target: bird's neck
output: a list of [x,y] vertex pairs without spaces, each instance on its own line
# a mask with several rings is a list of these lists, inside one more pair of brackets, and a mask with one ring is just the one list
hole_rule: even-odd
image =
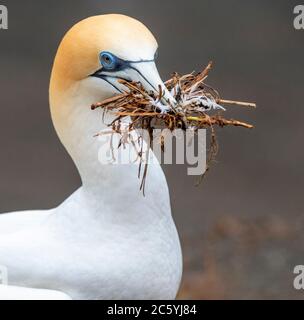
[[[82,84],[61,92],[56,86],[51,86],[50,97],[51,112],[54,125],[61,141],[72,158],[80,174],[84,190],[98,201],[103,202],[111,201],[113,204],[113,199],[125,198],[137,200],[144,198],[140,190],[140,181],[138,177],[138,164],[134,163],[126,164],[104,164],[104,159],[110,160],[106,153],[110,151],[110,144],[103,138],[101,142],[95,135],[104,129],[109,129],[103,120],[103,114],[102,110],[91,111],[91,104],[106,98],[100,95],[100,90],[90,91],[92,87],[92,83],[87,84]],[[162,170],[159,164],[154,164],[150,169],[150,174],[149,181],[151,193],[166,192],[166,182],[163,176]],[[129,157],[132,159],[136,158],[135,150],[132,149],[127,151],[135,153]],[[118,201],[116,205],[124,206],[123,201]],[[159,184],[164,184],[164,192]],[[110,119],[105,119],[106,123],[109,123]],[[149,199],[149,194],[147,189],[147,196]]]
[[149,166],[147,178],[146,197],[140,190],[140,180],[138,176],[138,164],[133,163],[129,164],[102,165],[98,158],[99,153],[103,154],[110,149],[108,143],[101,148],[101,143],[94,135],[104,129],[110,129],[103,123],[101,110],[92,111],[90,107],[92,103],[103,100],[106,96],[101,96],[90,91],[92,83],[86,88],[81,86],[68,90],[63,90],[51,84],[50,97],[50,103],[53,122],[60,139],[76,165],[81,177],[83,186],[60,206],[57,208],[59,215],[54,215],[54,220],[59,219],[59,226],[74,225],[76,230],[85,229],[84,235],[87,235],[87,225],[96,225],[98,235],[100,233],[99,226],[111,226],[115,225],[132,230],[136,233],[149,227],[158,229],[160,225],[176,233],[171,214],[169,194],[166,179],[161,167],[158,163]]

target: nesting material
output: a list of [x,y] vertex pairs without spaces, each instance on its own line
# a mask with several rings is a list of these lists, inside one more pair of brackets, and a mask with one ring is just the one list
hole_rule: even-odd
[[[257,106],[253,103],[241,102],[222,99],[217,91],[205,83],[209,73],[212,68],[212,62],[210,62],[206,68],[201,72],[196,74],[193,73],[182,76],[176,73],[165,84],[167,88],[176,101],[172,102],[164,100],[164,92],[160,86],[158,93],[149,92],[145,90],[141,83],[128,82],[124,80],[119,80],[126,88],[124,93],[98,103],[92,105],[92,110],[99,108],[103,109],[105,113],[109,111],[117,115],[116,119],[108,126],[112,127],[113,133],[125,134],[122,124],[127,118],[130,119],[127,130],[131,131],[139,128],[147,130],[150,134],[150,142],[152,147],[152,132],[155,127],[172,130],[179,129],[185,130],[190,129],[194,131],[201,129],[210,129],[211,133],[211,139],[208,159],[207,170],[208,170],[218,151],[218,145],[216,139],[216,127],[235,126],[250,129],[254,128],[251,124],[233,119],[228,119],[223,116],[228,106],[235,106],[253,108]],[[141,186],[144,191],[146,174],[148,165],[146,163]]]

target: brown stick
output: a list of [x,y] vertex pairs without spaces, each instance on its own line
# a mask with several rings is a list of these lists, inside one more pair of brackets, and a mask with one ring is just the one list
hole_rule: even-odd
[[205,79],[208,75],[213,66],[213,61],[210,61],[207,66],[199,76],[199,79]]
[[244,102],[228,100],[220,99],[217,102],[217,103],[225,105],[233,105],[242,107],[246,107],[255,108],[257,107],[255,103]]
[[250,129],[254,128],[255,127],[251,125],[244,122],[239,121],[231,119],[232,120],[223,119],[225,118],[215,117],[211,117],[207,116],[203,118],[197,117],[187,117],[187,120],[190,121],[195,121],[209,126],[216,125],[223,127],[224,126],[238,126]]
[[158,113],[148,112],[116,112],[116,115],[121,116],[128,116],[137,117],[135,116],[143,117],[147,116],[152,117],[154,117],[162,114]]
[[125,93],[123,94],[122,94],[112,97],[108,99],[104,100],[101,102],[96,103],[91,106],[91,109],[94,110],[98,108],[115,102],[129,95],[127,94],[129,93]]

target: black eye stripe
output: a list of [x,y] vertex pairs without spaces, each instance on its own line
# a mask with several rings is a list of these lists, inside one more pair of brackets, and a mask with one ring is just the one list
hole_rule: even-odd
[[130,64],[135,63],[154,62],[157,56],[158,52],[159,51],[156,51],[154,59],[148,60],[138,60],[134,61],[130,60],[124,60],[120,58],[109,52],[104,52],[100,53],[100,61],[104,69],[109,72],[113,72],[120,71],[129,67],[130,67]]
[[109,84],[116,90],[121,93],[123,93],[120,89],[113,84],[109,79],[109,77],[98,77],[101,79],[105,81]]
[[[120,58],[109,52],[102,52],[99,57],[102,67],[94,73],[89,76],[101,78],[102,76],[106,76],[107,75],[103,72],[112,73],[128,69],[132,69],[136,71],[136,72],[140,72],[131,64],[147,63],[148,62],[155,62],[158,53],[158,49],[155,54],[155,58],[150,60],[138,60],[134,61],[130,60],[124,60]],[[109,59],[109,63],[112,59],[110,58],[112,57],[114,61],[114,66],[110,63],[108,66],[108,61],[102,63],[105,58]]]
[[130,70],[131,69],[137,72],[150,86],[156,91],[158,91],[145,76],[136,68],[132,66],[130,66]]

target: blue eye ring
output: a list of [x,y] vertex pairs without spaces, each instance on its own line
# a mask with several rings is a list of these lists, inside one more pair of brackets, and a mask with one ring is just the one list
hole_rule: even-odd
[[104,69],[108,70],[112,70],[116,69],[117,65],[117,59],[112,53],[108,52],[101,52],[100,55],[100,61]]

